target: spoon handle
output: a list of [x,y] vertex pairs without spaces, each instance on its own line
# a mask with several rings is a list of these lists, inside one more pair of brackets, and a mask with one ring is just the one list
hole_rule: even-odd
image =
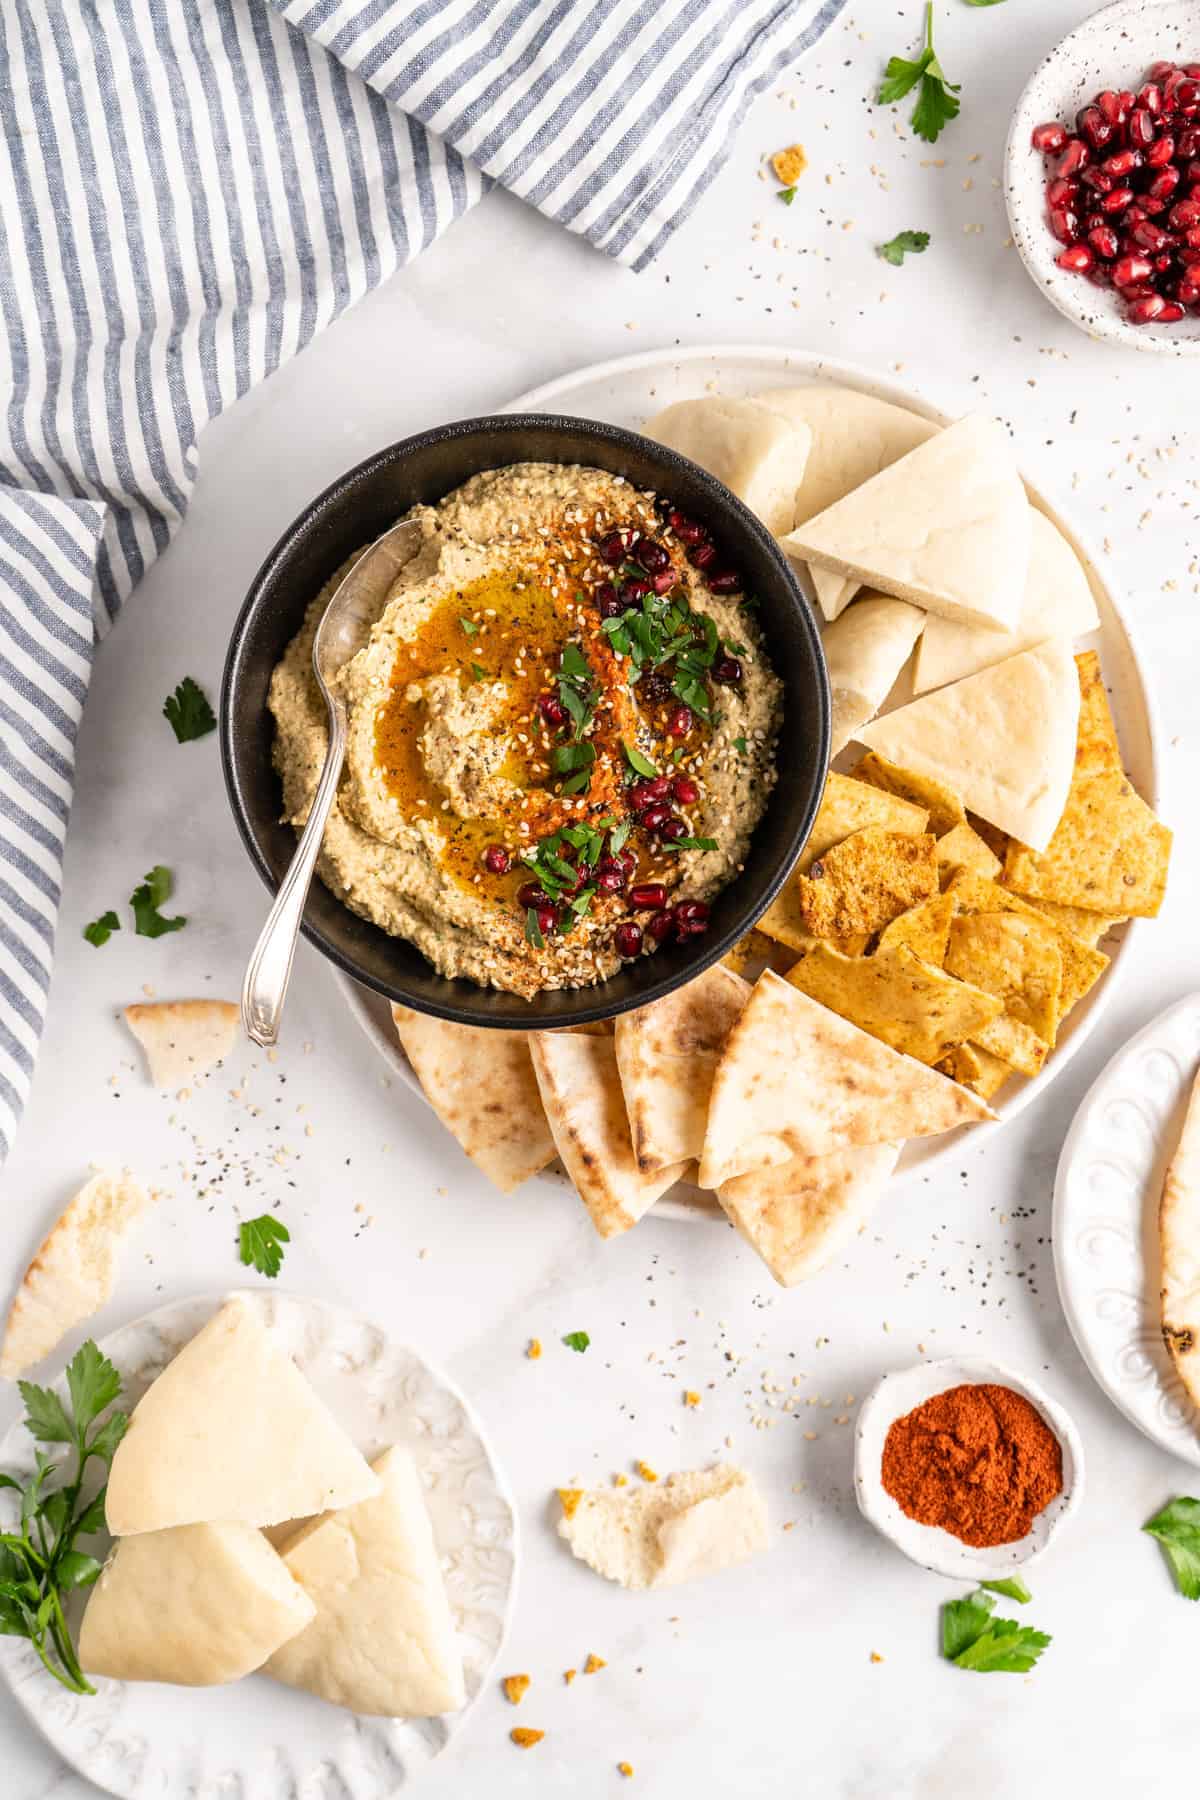
[[276,1044],[305,905],[331,807],[337,791],[346,752],[347,714],[343,701],[327,696],[330,728],[327,755],[304,830],[248,964],[241,994],[242,1026],[251,1040],[266,1048]]

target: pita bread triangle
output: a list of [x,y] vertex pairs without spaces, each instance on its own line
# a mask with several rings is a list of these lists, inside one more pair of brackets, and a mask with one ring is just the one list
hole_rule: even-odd
[[138,1402],[112,1463],[106,1505],[108,1528],[117,1538],[196,1522],[237,1521],[262,1527],[365,1500],[378,1492],[381,1483],[249,1302],[236,1297],[227,1302],[167,1366]]
[[614,1041],[616,1058],[637,1166],[647,1174],[700,1157],[713,1076],[723,1044],[751,993],[751,986],[729,968],[718,964],[661,999],[618,1017]]
[[922,697],[858,729],[856,738],[895,764],[944,783],[974,813],[1033,850],[1046,850],[1064,811],[1071,785],[1079,710],[1079,684],[1069,640],[1054,639]]
[[789,1287],[818,1272],[851,1240],[870,1215],[895,1166],[901,1145],[883,1142],[839,1151],[825,1157],[796,1157],[783,1165],[732,1178],[718,1191],[718,1200],[736,1227],[759,1254],[781,1286]]
[[1009,629],[1017,623],[1028,567],[1031,528],[1028,504],[1007,434],[996,419],[971,414],[930,438],[814,517],[801,524],[781,542],[788,553],[949,618]]
[[968,1121],[995,1117],[976,1096],[928,1067],[894,1050],[768,971],[763,973],[729,1040],[715,1077],[699,1178],[700,1185],[716,1192],[736,1175],[781,1166],[796,1156],[821,1157],[852,1147],[938,1134]]
[[1162,1272],[1162,1336],[1192,1401],[1200,1407],[1200,1076],[1195,1077],[1180,1139],[1166,1174],[1159,1213]]

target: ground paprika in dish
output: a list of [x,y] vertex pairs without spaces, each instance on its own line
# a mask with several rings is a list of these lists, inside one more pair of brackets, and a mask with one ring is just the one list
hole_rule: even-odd
[[1007,1387],[993,1384],[961,1385],[937,1394],[891,1425],[883,1448],[882,1486],[911,1519],[947,1530],[969,1546],[987,1547],[1016,1541],[1026,1535],[1035,1517],[1062,1491],[1062,1449],[1056,1436],[1030,1401]]

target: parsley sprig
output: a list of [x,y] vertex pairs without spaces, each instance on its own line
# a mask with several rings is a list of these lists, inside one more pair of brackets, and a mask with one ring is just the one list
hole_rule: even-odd
[[96,947],[100,947],[107,943],[113,932],[120,930],[120,920],[115,910],[109,908],[106,912],[84,926],[82,934],[86,941]]
[[290,1231],[274,1214],[265,1214],[250,1220],[241,1222],[239,1228],[239,1256],[243,1265],[252,1266],[261,1274],[269,1278],[276,1278],[281,1267],[285,1245],[290,1242]]
[[[993,1618],[995,1599],[981,1588],[961,1600],[949,1602],[942,1607],[942,1656],[960,1668],[974,1672],[1007,1672],[1026,1673],[1033,1667],[1052,1640],[1049,1635],[1013,1621]],[[1030,1597],[1022,1582],[1023,1596],[1012,1591],[1010,1597],[1023,1601]],[[986,1586],[1008,1591],[1009,1584],[989,1582]]]
[[1180,1495],[1168,1503],[1141,1528],[1157,1539],[1166,1557],[1180,1593],[1191,1600],[1200,1600],[1200,1499]]
[[571,737],[568,743],[557,746],[552,753],[552,768],[556,775],[565,776],[561,790],[564,795],[587,791],[596,757],[595,746],[583,741],[585,733],[593,718],[600,691],[583,650],[575,641],[567,641],[561,651],[556,680],[558,698],[571,719]]
[[919,83],[918,97],[911,117],[911,125],[917,136],[930,143],[934,143],[946,125],[958,115],[961,106],[956,96],[961,86],[948,81],[937,57],[933,42],[933,0],[927,0],[924,47],[919,57],[912,61],[894,56],[888,61],[877,98],[879,105],[889,105],[902,99]]
[[639,606],[629,608],[616,618],[604,621],[601,627],[615,653],[631,660],[636,676],[673,662],[672,691],[705,721],[712,720],[707,675],[720,650],[720,638],[715,622],[709,615],[693,613],[684,595],[678,592],[668,596],[646,595]]
[[180,744],[201,738],[216,729],[217,721],[212,706],[199,684],[187,675],[165,701],[162,710]]
[[90,1339],[78,1351],[65,1371],[69,1401],[66,1405],[54,1390],[23,1381],[18,1384],[26,1407],[26,1427],[38,1442],[66,1445],[76,1458],[71,1480],[49,1492],[49,1484],[60,1469],[40,1448],[35,1454],[35,1474],[24,1484],[9,1474],[0,1475],[0,1489],[11,1490],[19,1499],[19,1521],[0,1534],[0,1634],[29,1639],[47,1671],[67,1690],[84,1696],[96,1692],[82,1671],[66,1619],[62,1597],[71,1590],[91,1586],[102,1572],[100,1560],[76,1548],[76,1541],[104,1530],[106,1485],[87,1502],[81,1500],[84,1475],[93,1459],[108,1467],[128,1425],[128,1416],[120,1410],[100,1419],[121,1394],[121,1377]]
[[877,255],[894,266],[902,266],[907,254],[920,254],[928,247],[930,236],[929,232],[914,230],[903,230],[886,242],[876,246]]
[[143,882],[130,897],[130,905],[134,914],[136,934],[153,938],[182,929],[188,923],[185,916],[165,917],[159,909],[170,896],[173,884],[171,872],[163,865],[157,865],[146,874]]

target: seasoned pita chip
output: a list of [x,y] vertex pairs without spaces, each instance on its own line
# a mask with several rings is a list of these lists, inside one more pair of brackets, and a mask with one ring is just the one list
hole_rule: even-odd
[[899,1052],[931,1066],[942,1059],[950,1047],[973,1037],[1003,1010],[996,998],[921,962],[906,946],[881,950],[869,958],[845,958],[821,944],[787,976],[788,982]]
[[899,1054],[769,971],[763,973],[730,1037],[715,1076],[699,1177],[700,1185],[714,1192],[735,1176],[787,1163],[795,1156],[824,1156],[853,1147],[937,1134],[965,1122],[994,1116],[981,1101],[920,1063]]
[[967,814],[967,823],[986,846],[997,858],[1002,866],[1011,839],[1007,833],[968,809]]
[[1038,913],[1091,948],[1096,948],[1103,938],[1117,925],[1125,922],[1125,916],[1111,917],[1089,911],[1080,907],[1067,905],[1039,898],[1028,902]]
[[1036,902],[1028,902],[1007,889],[975,875],[967,869],[959,869],[952,878],[946,891],[954,895],[960,913],[1010,912],[1036,921],[1045,919],[1054,929],[1063,964],[1062,989],[1058,1022],[1062,1020],[1076,1003],[1088,992],[1108,964],[1109,959],[1101,952],[1081,942],[1052,918],[1047,918],[1038,911]]
[[786,973],[796,962],[796,953],[790,948],[773,939],[760,929],[754,928],[736,943],[722,960],[724,965],[743,978],[753,981],[765,966],[772,968],[781,975]]
[[150,1081],[157,1087],[176,1088],[202,1076],[222,1061],[233,1050],[239,1021],[239,1008],[231,1002],[198,999],[178,1002],[134,1003],[123,1009],[125,1021],[144,1051]]
[[127,1171],[98,1173],[75,1195],[36,1253],[10,1308],[0,1359],[0,1376],[14,1381],[47,1356],[73,1327],[91,1317],[112,1295],[118,1271],[116,1258],[123,1238],[152,1200]]
[[1054,1044],[1062,991],[1063,959],[1050,921],[1038,921],[1011,913],[996,912],[954,918],[944,967],[951,973],[1000,998],[1008,1016],[1023,1023],[1052,1048]]
[[982,837],[965,821],[948,832],[937,841],[937,856],[939,867],[948,870],[963,866],[988,879],[998,879],[1003,866],[1000,858],[994,854]]
[[1154,917],[1164,898],[1173,835],[1140,797],[1123,771],[1107,769],[1074,779],[1063,814],[1045,852],[1038,854],[1017,843],[1010,844],[1005,866],[1005,883],[1035,901],[1045,898],[1107,915]]
[[1081,702],[1074,770],[1079,777],[1106,771],[1120,771],[1123,766],[1115,725],[1104,687],[1099,658],[1095,650],[1077,654],[1075,658],[1079,681]]
[[752,992],[748,983],[719,964],[662,999],[618,1017],[615,1038],[616,1059],[636,1164],[643,1173],[651,1174],[701,1156],[712,1080],[721,1049]]
[[685,1163],[649,1175],[639,1170],[634,1155],[613,1040],[562,1033],[535,1032],[527,1034],[541,1098],[559,1154],[601,1237],[607,1238],[629,1229],[683,1173]]
[[1180,1139],[1166,1173],[1159,1211],[1162,1281],[1161,1294],[1163,1338],[1191,1400],[1200,1407],[1200,1075],[1192,1088]]
[[392,1014],[397,1036],[437,1117],[483,1174],[503,1193],[509,1193],[552,1161],[556,1153],[553,1137],[543,1109],[531,1059],[527,1032],[474,1028],[442,1020],[393,1004]]
[[809,875],[796,877],[805,925],[817,937],[831,941],[864,934],[868,938],[900,914],[938,891],[935,841],[928,833],[917,836],[871,827],[855,833],[813,863]]
[[979,1031],[976,1042],[995,1056],[1026,1076],[1033,1077],[1040,1073],[1049,1050],[1047,1042],[1036,1035],[1027,1024],[1003,1013]]
[[736,1227],[759,1254],[780,1286],[790,1287],[816,1273],[838,1254],[866,1223],[895,1166],[901,1146],[894,1142],[849,1149],[819,1158],[796,1157],[784,1165],[733,1178],[718,1191],[718,1200]]
[[851,778],[862,781],[898,796],[924,808],[928,814],[928,831],[939,840],[956,827],[965,825],[966,817],[962,802],[950,788],[934,777],[903,768],[871,750],[851,770]]
[[937,1067],[944,1073],[989,1101],[1014,1072],[1011,1066],[977,1044],[963,1044],[955,1047]]
[[954,897],[950,894],[935,893],[930,898],[895,918],[880,935],[878,949],[886,950],[904,946],[925,963],[938,968],[943,966],[949,936],[950,924],[956,909]]

